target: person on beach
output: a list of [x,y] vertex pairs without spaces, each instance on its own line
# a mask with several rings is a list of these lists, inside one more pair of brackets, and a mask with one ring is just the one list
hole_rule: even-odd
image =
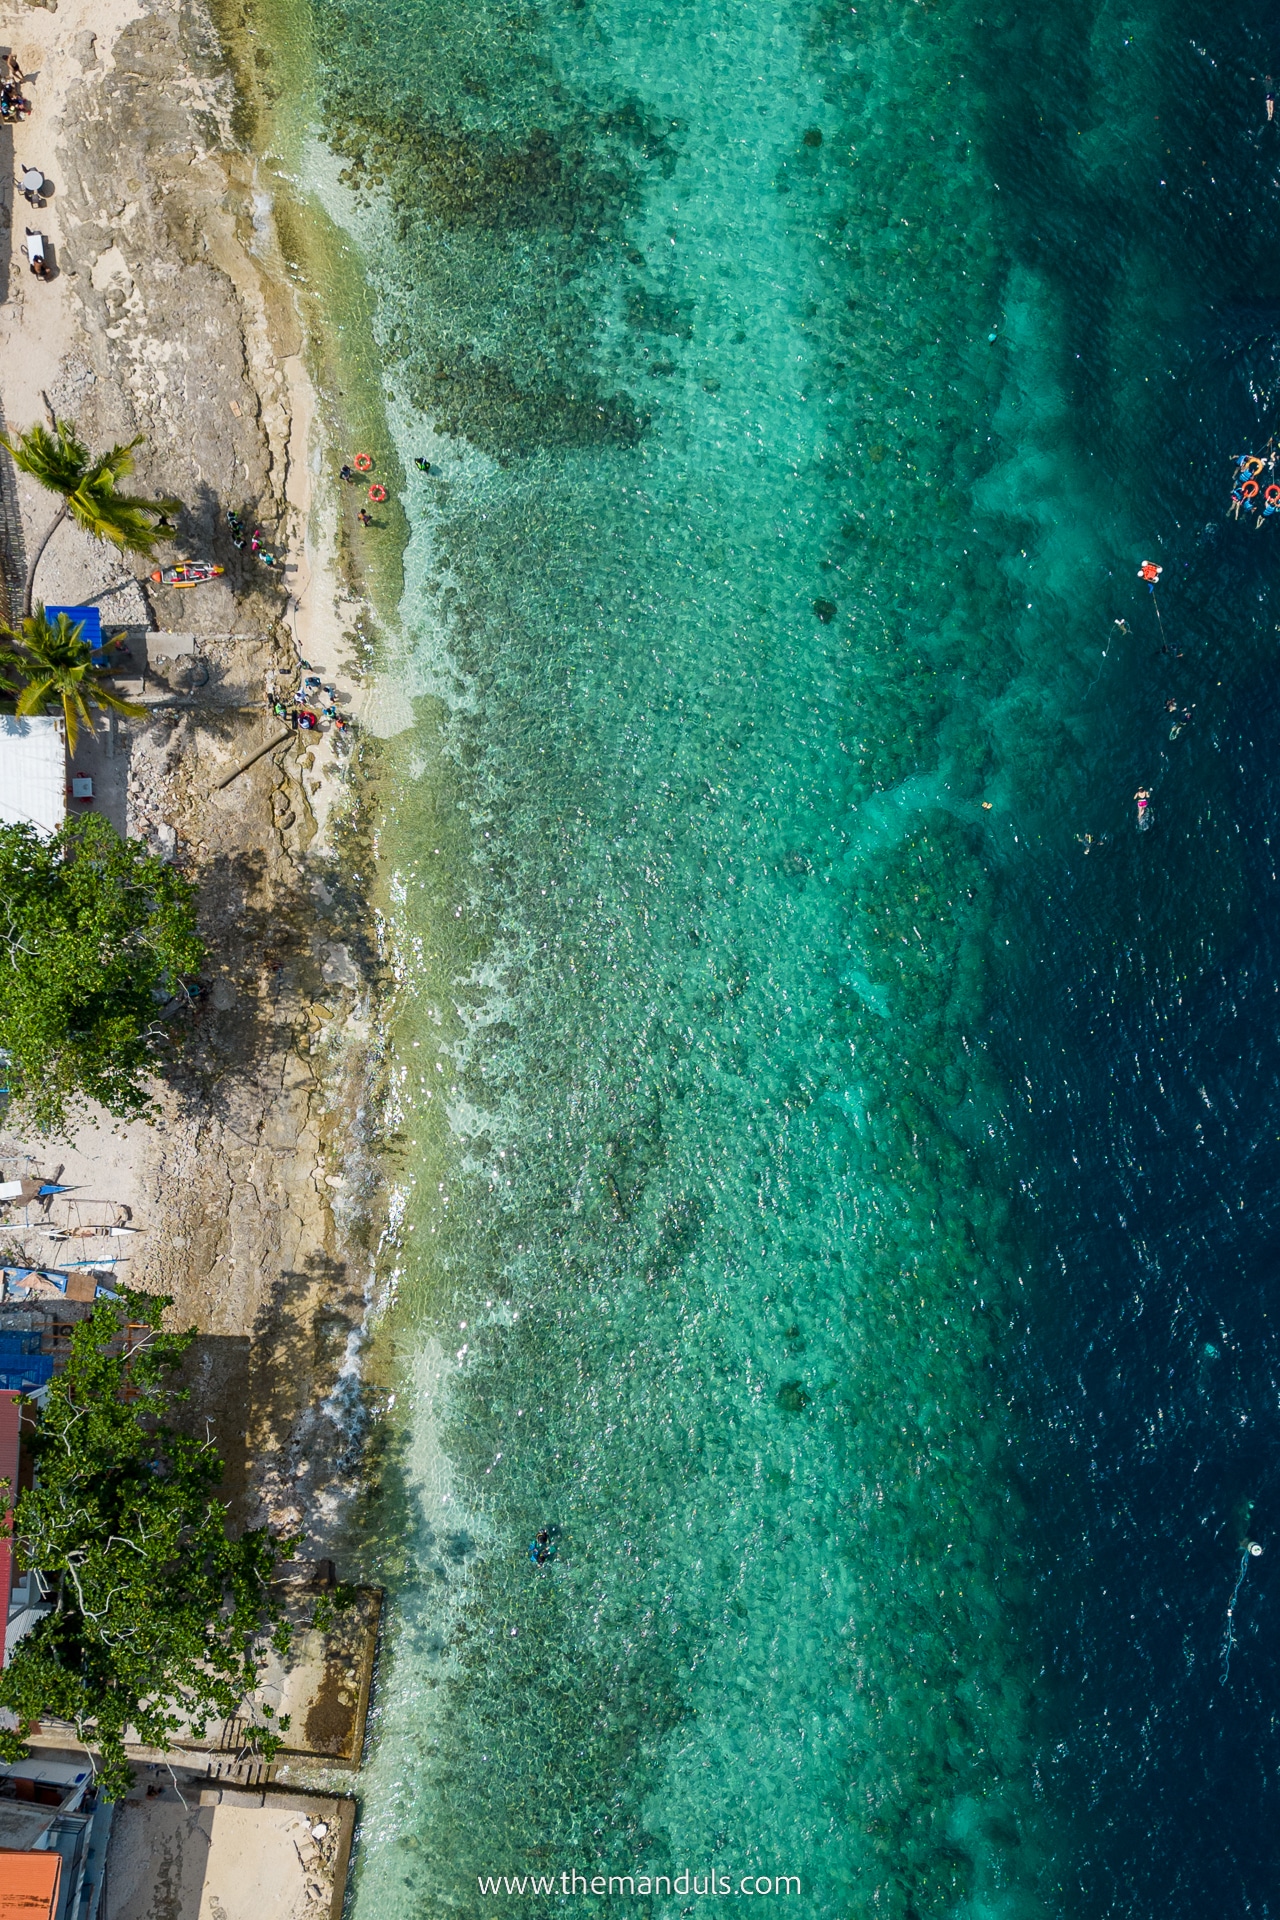
[[22,69],[15,51],[10,50],[6,57],[5,68],[9,81],[16,86],[20,87],[24,82],[26,77]]
[[372,527],[374,523],[371,515],[362,507],[359,511],[358,517],[361,525],[366,528]]
[[352,482],[356,481],[358,477],[348,464],[344,463],[341,468],[339,477],[344,481],[348,482]]

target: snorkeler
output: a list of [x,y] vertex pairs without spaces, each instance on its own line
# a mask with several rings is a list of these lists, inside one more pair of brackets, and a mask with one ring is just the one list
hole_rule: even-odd
[[1137,826],[1139,831],[1145,831],[1150,825],[1150,795],[1148,790],[1140,787],[1136,792],[1134,797],[1137,804]]
[[548,1529],[544,1527],[538,1531],[529,1547],[529,1555],[532,1562],[539,1566],[547,1564],[554,1556],[556,1550]]
[[429,474],[431,470],[430,462],[425,457],[419,456],[415,458],[415,467],[422,472]]

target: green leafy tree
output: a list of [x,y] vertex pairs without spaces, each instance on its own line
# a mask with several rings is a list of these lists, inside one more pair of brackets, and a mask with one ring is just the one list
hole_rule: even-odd
[[7,1059],[8,1088],[25,1121],[42,1133],[64,1133],[86,1098],[98,1101],[116,1118],[132,1118],[155,1111],[144,1083],[168,1034],[157,1022],[157,995],[200,966],[204,949],[195,929],[195,887],[136,840],[122,840],[101,816],[88,815],[68,821],[47,840],[27,825],[0,825],[0,1046]]
[[57,1594],[53,1611],[19,1641],[0,1677],[0,1703],[18,1719],[18,1731],[0,1732],[0,1759],[23,1758],[26,1732],[46,1717],[71,1724],[80,1740],[101,1756],[100,1782],[109,1798],[120,1798],[132,1783],[125,1736],[162,1749],[183,1731],[201,1739],[216,1720],[246,1717],[245,1744],[268,1760],[278,1751],[289,1721],[250,1704],[265,1663],[265,1643],[285,1654],[291,1633],[268,1584],[278,1557],[297,1544],[258,1528],[231,1539],[218,1490],[224,1467],[213,1446],[178,1431],[169,1419],[178,1394],[168,1380],[194,1336],[160,1331],[166,1298],[127,1292],[119,1305],[104,1301],[74,1331],[67,1367],[52,1381],[30,1449],[35,1458],[35,1485],[18,1496],[12,1532],[18,1566],[39,1571]]
[[123,699],[108,685],[108,669],[95,662],[93,649],[83,637],[84,622],[74,623],[64,611],[51,623],[42,604],[16,629],[0,626],[0,633],[17,647],[11,662],[28,681],[18,693],[15,711],[20,715],[39,713],[56,704],[62,707],[69,751],[74,755],[80,722],[93,731],[93,708],[112,710],[128,717],[145,717],[146,708]]
[[133,449],[141,443],[141,436],[95,456],[66,422],[57,422],[52,430],[37,422],[12,440],[0,434],[0,441],[20,468],[48,490],[62,497],[62,503],[38,544],[29,565],[25,588],[24,615],[31,616],[36,573],[46,548],[59,527],[68,516],[96,540],[110,542],[122,550],[151,556],[167,515],[181,510],[181,501],[169,498],[151,500],[121,492],[118,485],[134,471]]

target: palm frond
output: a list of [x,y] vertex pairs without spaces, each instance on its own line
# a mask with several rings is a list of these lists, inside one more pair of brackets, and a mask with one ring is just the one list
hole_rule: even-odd
[[87,696],[93,704],[103,709],[109,709],[127,717],[138,718],[146,717],[148,710],[144,705],[129,701],[105,686],[101,680],[95,677],[89,684],[90,689]]
[[60,422],[55,433],[38,423],[18,434],[15,440],[0,435],[0,441],[20,468],[52,491],[65,494],[73,491],[92,464],[90,451],[65,422]]
[[95,662],[91,647],[83,637],[83,622],[75,623],[63,612],[51,623],[42,604],[22,622],[21,629],[0,628],[0,636],[18,644],[12,661],[28,678],[28,684],[18,697],[17,713],[29,715],[60,703],[66,724],[68,749],[74,754],[80,721],[93,731],[93,708],[112,711],[131,717],[145,717],[146,709],[126,700],[106,684],[106,669]]
[[162,530],[155,524],[181,509],[183,503],[172,497],[148,499],[119,491],[119,484],[134,471],[133,449],[141,443],[141,435],[94,456],[66,422],[59,422],[53,432],[39,422],[12,438],[0,435],[0,445],[7,449],[17,465],[49,490],[62,496],[62,507],[31,557],[26,586],[26,607],[30,613],[35,576],[43,551],[63,518],[69,516],[93,538],[116,545],[119,549],[150,555]]

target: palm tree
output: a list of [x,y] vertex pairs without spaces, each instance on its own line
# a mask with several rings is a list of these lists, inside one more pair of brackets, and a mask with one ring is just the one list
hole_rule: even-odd
[[92,731],[94,724],[91,708],[108,709],[129,717],[143,717],[148,709],[125,700],[106,684],[106,669],[95,663],[93,650],[83,636],[83,622],[73,623],[64,611],[52,623],[39,603],[33,615],[24,619],[20,630],[0,626],[0,635],[16,645],[4,664],[16,666],[29,682],[17,697],[16,714],[31,715],[57,702],[62,706],[69,752],[74,755],[80,720]]
[[63,499],[60,507],[36,549],[28,569],[24,600],[24,617],[31,618],[36,571],[50,539],[68,515],[95,539],[109,541],[121,549],[151,556],[167,515],[181,510],[181,502],[173,498],[150,500],[116,491],[119,483],[134,471],[132,451],[141,441],[141,436],[94,456],[65,422],[55,421],[52,432],[39,422],[19,434],[14,442],[0,434],[0,445],[8,451],[18,467]]

